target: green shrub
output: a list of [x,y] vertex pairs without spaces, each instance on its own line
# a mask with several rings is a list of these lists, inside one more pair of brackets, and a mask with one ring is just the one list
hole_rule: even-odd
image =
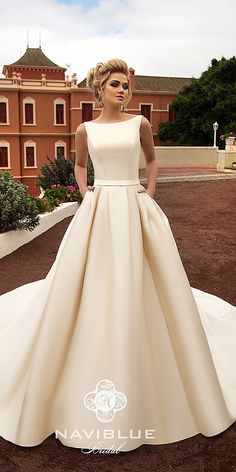
[[40,174],[37,179],[37,183],[41,188],[45,189],[50,188],[52,184],[69,185],[74,185],[75,181],[74,172],[74,160],[72,157],[68,158],[61,156],[55,159],[52,159],[47,156],[46,158],[49,162],[48,164],[46,163],[43,164],[40,169]]
[[34,197],[35,202],[40,213],[51,212],[59,205],[59,202],[53,201],[52,199],[45,197],[41,198],[37,197],[39,198]]
[[0,171],[0,233],[16,230],[25,229],[31,231],[39,224],[39,211],[33,197],[28,194],[27,186],[17,182],[14,180],[9,171]]
[[[67,158],[60,156],[58,158],[52,159],[47,156],[48,163],[43,164],[40,169],[40,174],[36,181],[38,186],[39,186],[44,190],[51,188],[52,185],[73,186],[79,188],[75,178],[74,171],[75,162],[75,158],[71,156]],[[93,185],[94,179],[94,170],[92,162],[89,155],[87,167],[87,185]]]
[[40,213],[50,212],[54,210],[54,208],[65,202],[76,202],[80,203],[83,199],[77,187],[71,186],[62,186],[59,184],[54,184],[49,188],[45,190],[42,197],[32,197],[34,198]]

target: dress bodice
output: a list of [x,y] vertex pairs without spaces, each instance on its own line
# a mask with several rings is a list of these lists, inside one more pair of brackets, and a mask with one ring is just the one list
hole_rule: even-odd
[[122,122],[108,123],[98,123],[91,121],[84,122],[87,135],[87,141],[89,154],[93,163],[94,169],[94,175],[95,179],[114,180],[119,180],[138,179],[139,175],[139,163],[140,155],[142,150],[140,140],[140,126],[142,115],[137,115]]

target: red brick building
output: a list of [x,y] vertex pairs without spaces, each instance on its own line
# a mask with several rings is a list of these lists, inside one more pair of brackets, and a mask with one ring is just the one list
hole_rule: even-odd
[[[66,69],[59,66],[46,57],[41,48],[27,48],[24,55],[14,63],[3,67],[4,78],[0,78],[0,170],[10,170],[15,179],[27,185],[31,194],[38,195],[39,190],[34,183],[41,166],[46,160],[46,156],[53,158],[60,155],[69,156],[75,152],[75,130],[81,122],[94,119],[101,113],[91,91],[85,86],[85,79],[77,84],[76,74],[72,74],[71,78],[65,75]],[[160,121],[172,120],[171,104],[183,87],[191,82],[191,78],[183,78],[148,76],[135,75],[135,70],[130,68],[133,96],[125,111],[134,114],[141,114],[147,117],[152,125],[154,142],[157,146],[158,142],[156,134]]]

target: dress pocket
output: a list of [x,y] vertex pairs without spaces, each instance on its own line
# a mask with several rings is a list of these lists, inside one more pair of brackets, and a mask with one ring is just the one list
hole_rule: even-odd
[[150,196],[147,192],[136,192],[139,194],[145,194],[146,195],[153,200],[154,198]]

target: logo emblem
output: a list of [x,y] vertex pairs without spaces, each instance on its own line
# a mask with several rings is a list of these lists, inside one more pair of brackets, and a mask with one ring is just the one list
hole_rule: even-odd
[[108,379],[103,379],[97,383],[95,390],[87,393],[84,397],[84,403],[85,407],[94,412],[98,420],[105,423],[113,420],[117,411],[124,409],[127,403],[127,398],[125,394],[119,391],[117,391],[112,381]]

